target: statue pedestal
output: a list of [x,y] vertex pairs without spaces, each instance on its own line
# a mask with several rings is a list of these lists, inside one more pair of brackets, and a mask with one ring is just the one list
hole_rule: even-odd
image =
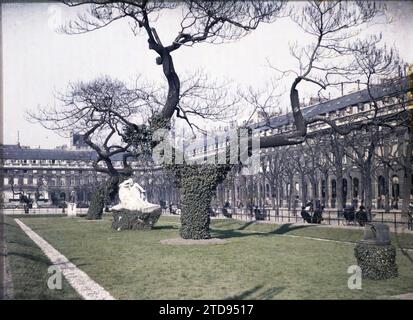
[[76,217],[77,206],[76,203],[68,203],[67,206],[67,216],[70,217]]
[[398,269],[396,263],[396,249],[390,242],[390,237],[389,228],[387,225],[379,223],[372,223],[365,226],[364,239],[358,242],[354,250],[357,262],[362,271],[362,277],[367,279],[380,280],[392,278],[398,276]]
[[142,210],[129,210],[125,209],[119,210],[111,210],[114,220],[112,224],[112,229],[119,231],[124,230],[150,230],[158,220],[163,210],[159,207],[154,209],[141,211]]

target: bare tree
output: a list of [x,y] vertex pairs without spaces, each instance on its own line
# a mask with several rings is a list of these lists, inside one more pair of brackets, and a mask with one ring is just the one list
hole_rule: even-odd
[[305,163],[307,164],[307,177],[311,185],[311,192],[312,190],[311,198],[315,209],[320,203],[317,201],[320,200],[320,196],[318,188],[319,180],[319,174],[320,170],[325,164],[323,154],[322,152],[323,148],[319,143],[319,141],[314,139],[307,139],[305,145],[303,149]]
[[[144,114],[150,100],[147,93],[141,90],[130,90],[122,82],[105,77],[93,81],[70,84],[66,93],[57,95],[60,104],[53,109],[45,108],[28,112],[28,121],[38,122],[44,127],[55,131],[62,135],[66,135],[71,132],[81,134],[84,142],[96,152],[96,159],[93,159],[93,167],[95,171],[108,175],[109,181],[103,185],[94,193],[88,213],[88,219],[97,219],[101,217],[106,200],[113,200],[117,192],[117,187],[120,180],[131,175],[132,170],[128,160],[132,155],[129,151],[131,144],[125,142],[125,127],[138,127],[130,121],[138,109]],[[115,165],[114,157],[121,157],[121,167]]]
[[[181,4],[159,1],[85,1],[79,2],[65,1],[69,6],[90,5],[88,14],[80,15],[77,20],[69,24],[66,29],[67,32],[78,33],[87,32],[104,27],[119,19],[128,18],[134,23],[134,31],[141,27],[148,37],[149,49],[155,51],[158,55],[156,62],[161,65],[168,84],[168,92],[161,111],[151,118],[151,130],[170,127],[170,120],[175,112],[188,121],[186,113],[179,109],[181,82],[175,70],[171,53],[184,46],[190,46],[200,42],[210,42],[217,43],[230,40],[238,39],[257,27],[262,22],[272,22],[282,10],[282,3],[275,2],[247,1],[212,2],[206,1],[186,1]],[[295,74],[290,90],[290,101],[295,128],[289,132],[260,137],[260,148],[265,148],[297,144],[301,144],[306,138],[308,125],[318,122],[327,123],[336,131],[342,134],[348,133],[355,129],[351,123],[345,128],[325,117],[314,117],[306,120],[301,111],[298,88],[302,82],[312,83],[320,88],[319,92],[330,86],[336,86],[345,79],[344,71],[353,77],[348,82],[355,81],[354,78],[370,68],[362,69],[359,62],[369,51],[363,50],[376,42],[375,38],[354,42],[354,38],[360,34],[360,28],[371,22],[384,11],[382,4],[373,2],[310,1],[303,6],[299,14],[292,16],[305,33],[313,37],[314,41],[311,45],[292,51],[299,64],[298,71],[286,70],[283,74]],[[169,46],[163,44],[153,24],[158,13],[165,9],[174,9],[180,7],[183,14],[178,35]],[[392,64],[385,61],[394,61],[393,55],[377,54],[375,62],[384,62],[383,66],[391,69]],[[375,114],[364,123],[357,126],[364,126],[375,121]],[[207,226],[205,213],[201,218],[200,226]],[[350,57],[350,63],[343,63],[343,56]],[[184,237],[192,237],[191,231]],[[203,236],[208,236],[209,232],[203,232]]]
[[375,127],[370,127],[362,131],[354,131],[352,134],[345,136],[345,143],[346,147],[344,151],[347,157],[349,157],[360,170],[362,179],[361,192],[363,196],[362,204],[366,207],[368,214],[371,214],[372,204],[372,178],[376,168],[377,162],[374,161],[375,150],[379,142],[382,138],[379,131],[379,128]]
[[[131,21],[132,31],[136,34],[139,29],[143,29],[148,38],[149,49],[157,53],[156,63],[162,66],[163,73],[168,83],[168,89],[165,102],[161,111],[152,121],[152,126],[154,130],[161,128],[169,128],[171,118],[175,112],[182,118],[187,119],[187,113],[181,109],[179,104],[181,91],[181,83],[173,62],[172,53],[181,48],[203,42],[217,43],[239,39],[258,27],[261,22],[272,22],[280,13],[283,7],[283,2],[273,1],[269,2],[255,1],[197,1],[189,0],[181,2],[157,1],[149,1],[145,0],[137,1],[62,1],[72,7],[84,5],[88,5],[87,12],[80,14],[76,20],[71,22],[62,29],[68,33],[83,33],[102,28],[120,19],[126,18]],[[171,44],[163,44],[154,25],[160,13],[169,9],[181,9],[182,15],[179,32]]]
[[[376,21],[384,13],[385,7],[384,3],[366,2],[320,1],[308,1],[304,4],[299,4],[300,10],[296,10],[297,14],[293,14],[292,18],[303,31],[315,40],[309,45],[300,47],[296,44],[290,48],[292,56],[296,58],[298,67],[294,70],[280,70],[271,65],[269,66],[282,75],[280,79],[293,75],[292,84],[290,90],[290,103],[293,119],[293,129],[285,133],[261,137],[259,147],[264,148],[303,143],[308,135],[308,126],[318,123],[323,123],[329,125],[334,133],[333,138],[373,126],[388,126],[390,122],[397,118],[399,114],[392,114],[386,117],[379,116],[379,93],[375,86],[380,79],[391,79],[396,77],[401,63],[396,51],[381,45],[381,35],[367,37],[362,35],[362,28]],[[324,98],[322,92],[330,88],[335,88],[344,84],[353,84],[357,83],[366,87],[372,108],[371,112],[365,112],[357,122],[349,121],[343,124],[325,116],[318,115],[305,118],[301,111],[298,87],[303,81],[318,87],[317,93],[320,98]],[[343,145],[337,150],[338,145],[334,145],[334,166],[338,181],[338,210],[342,211],[342,163]],[[254,94],[249,94],[250,98],[246,100],[256,109],[266,105],[266,101],[272,101],[272,93],[260,99]],[[307,174],[301,171],[302,176]],[[398,86],[397,81],[393,86]]]
[[283,179],[282,179],[284,168],[284,164],[287,160],[287,153],[282,150],[277,150],[277,152],[269,152],[261,158],[263,171],[263,174],[270,184],[271,190],[271,194],[272,208],[276,208],[276,214],[279,215],[279,211],[281,194],[282,183]]

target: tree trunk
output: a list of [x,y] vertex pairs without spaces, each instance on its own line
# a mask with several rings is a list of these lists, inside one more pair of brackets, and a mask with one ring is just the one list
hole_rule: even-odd
[[336,206],[338,213],[344,212],[343,211],[343,180],[342,167],[340,166],[336,168]]
[[[402,222],[407,223],[408,219],[408,215],[412,185],[412,165],[413,161],[412,157],[413,145],[412,141],[413,137],[413,131],[410,127],[409,130],[406,152],[404,160],[404,171],[403,188],[403,192],[402,197],[403,195],[402,210]],[[413,119],[413,114],[412,117]]]
[[182,238],[195,240],[211,238],[209,226],[210,222],[208,211],[212,198],[216,191],[218,184],[222,182],[229,170],[228,166],[223,166],[205,165],[201,166],[193,165],[188,165],[183,167],[181,174],[182,194],[182,202],[181,225],[180,234]]
[[316,208],[317,206],[318,191],[317,188],[317,180],[314,178],[311,179],[312,194],[313,208]]
[[304,188],[305,183],[306,185],[305,175],[303,174],[301,174],[301,191],[302,205],[305,205],[307,202],[307,196],[306,189],[308,188]]
[[119,187],[120,177],[118,176],[112,176],[110,179],[97,188],[97,189],[92,195],[91,201],[88,210],[87,214],[86,219],[91,220],[98,220],[102,218],[103,213],[105,206],[108,201],[113,201],[118,191]]
[[390,197],[389,192],[390,174],[390,169],[388,165],[385,165],[384,169],[385,187],[384,194],[385,192],[385,201],[384,208],[386,213],[390,212]]
[[292,204],[293,200],[293,198],[295,187],[294,189],[293,182],[293,177],[290,177],[290,181],[288,202],[288,211],[292,212],[291,211],[292,207],[293,203]]
[[328,173],[326,173],[324,174],[325,186],[325,191],[324,204],[323,202],[324,207],[329,207],[329,188]]
[[277,184],[276,191],[276,205],[275,210],[276,208],[276,213],[277,217],[279,215],[279,211],[280,197],[280,189],[278,185]]
[[371,163],[369,160],[365,165],[365,175],[364,179],[365,181],[364,185],[365,197],[365,205],[369,218],[369,220],[371,220],[372,200],[372,186],[371,167]]
[[271,183],[271,208],[275,210],[276,202],[278,203],[279,200],[278,189],[275,185],[274,180],[272,180]]

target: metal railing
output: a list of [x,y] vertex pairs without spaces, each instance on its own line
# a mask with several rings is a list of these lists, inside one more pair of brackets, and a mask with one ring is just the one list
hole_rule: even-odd
[[[39,215],[58,215],[67,214],[67,208],[47,207],[49,208],[35,208],[29,209],[28,213],[25,213],[25,210],[22,208],[4,208],[0,209],[3,214],[8,215],[26,215],[30,216]],[[87,213],[88,208],[76,208],[77,215],[83,215]]]
[[[277,215],[277,209],[262,208],[258,208],[261,219],[257,219],[254,210],[243,208],[226,208],[227,212],[230,213],[231,218],[243,221],[265,221],[284,224],[285,223],[298,223],[309,224],[301,217],[301,210],[297,209],[295,212],[291,211],[286,208],[280,208]],[[403,227],[413,231],[413,222],[412,218],[405,218],[403,219],[401,211],[396,211],[386,212],[383,210],[372,210],[370,222],[378,222],[386,224],[393,229],[398,229]],[[337,210],[326,209],[323,211],[321,225],[333,225],[351,227],[360,227],[360,226],[356,219],[351,220],[347,220],[342,213],[338,213]],[[223,214],[222,208],[213,208],[214,214],[210,216],[217,218],[227,218],[230,217]]]
[[[299,223],[308,224],[301,216],[301,211],[297,209],[296,212],[291,211],[286,208],[280,208],[277,215],[277,209],[262,208],[258,208],[261,219],[257,219],[254,210],[243,208],[226,208],[228,215],[224,215],[222,208],[212,208],[211,218],[231,218],[243,221],[266,221],[276,223]],[[386,212],[383,210],[373,210],[371,216],[371,222],[379,222],[387,224],[391,228],[396,229],[404,227],[413,231],[413,222],[412,218],[402,219],[402,211],[396,211]],[[3,214],[8,215],[26,215],[30,216],[43,215],[58,215],[67,214],[67,208],[48,207],[50,208],[42,208],[30,209],[26,214],[23,208],[6,208],[0,209]],[[322,215],[321,225],[333,225],[351,227],[355,227],[360,226],[355,219],[351,221],[345,219],[342,213],[338,214],[337,210],[325,209]],[[77,208],[77,215],[86,215],[88,208]],[[168,209],[162,212],[172,216],[180,216],[175,214],[171,214]]]

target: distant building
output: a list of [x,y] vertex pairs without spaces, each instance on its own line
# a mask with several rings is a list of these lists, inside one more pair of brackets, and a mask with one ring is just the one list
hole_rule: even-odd
[[[76,202],[88,203],[98,184],[107,179],[106,175],[94,171],[91,165],[97,154],[86,145],[81,134],[72,134],[69,149],[32,149],[18,145],[0,145],[0,176],[3,181],[3,193],[5,205],[19,201],[18,192],[22,191],[32,198],[41,193],[40,199],[46,205],[56,206],[63,201],[67,201],[72,191],[76,193]],[[303,108],[303,117],[323,116],[335,122],[339,126],[363,120],[364,116],[374,112],[367,90],[360,90],[335,99],[324,101]],[[225,181],[217,188],[216,202],[222,204],[228,201],[234,205],[247,205],[251,200],[258,204],[267,204],[274,201],[274,187],[262,173],[247,177],[232,173],[232,178]],[[132,166],[136,180],[146,191],[148,201],[155,203],[162,201],[178,204],[181,196],[172,179],[161,168],[149,169],[133,161]],[[400,112],[407,105],[412,107],[410,78],[405,78],[400,81],[386,83],[375,86],[371,90],[379,105],[378,117],[383,117]],[[410,201],[410,199],[403,199],[401,191],[410,177],[406,177],[400,169],[396,166],[388,172],[390,179],[384,177],[382,169],[375,170],[372,178],[373,202],[375,208],[383,208],[383,191],[389,190],[392,208],[400,208],[403,201]],[[352,165],[351,161],[346,160],[342,183],[344,203],[360,203],[362,179],[359,170]],[[273,116],[267,120],[248,125],[253,129],[259,129],[262,136],[288,132],[294,129],[292,113]],[[334,174],[330,173],[326,176],[319,173],[317,185],[320,199],[328,208],[335,208],[337,196],[336,189],[339,182]],[[204,139],[200,138],[199,144],[187,151],[189,157],[204,159],[207,155],[226,151],[226,139],[216,139],[212,145],[205,145]],[[305,202],[311,193],[311,186],[307,179],[302,180],[296,173],[293,178],[295,196],[298,204]],[[283,180],[278,201],[280,206],[285,207],[291,195],[289,184]],[[308,135],[330,134],[329,125],[322,123],[309,125]],[[123,155],[119,154],[113,159],[115,167],[121,167]],[[269,157],[278,149],[271,148],[261,151]],[[221,135],[229,130],[221,130],[217,135]],[[300,145],[296,148],[304,148]]]
[[70,141],[69,148],[72,150],[90,150],[90,147],[86,144],[84,140],[84,136],[82,134],[74,133],[72,132],[70,136]]
[[[3,185],[3,200],[6,206],[19,204],[19,193],[23,193],[33,200],[37,197],[40,206],[57,206],[69,199],[70,194],[74,191],[76,202],[88,204],[94,191],[98,185],[107,179],[107,175],[95,171],[91,165],[96,158],[96,153],[91,150],[37,149],[16,145],[2,145],[0,149],[0,175]],[[172,194],[172,188],[171,181],[165,181],[159,170],[145,174],[136,162],[131,165],[136,169],[135,178],[145,189],[149,201],[156,202],[165,200],[177,202],[177,193]],[[115,167],[122,167],[122,155],[118,154],[113,159]]]

